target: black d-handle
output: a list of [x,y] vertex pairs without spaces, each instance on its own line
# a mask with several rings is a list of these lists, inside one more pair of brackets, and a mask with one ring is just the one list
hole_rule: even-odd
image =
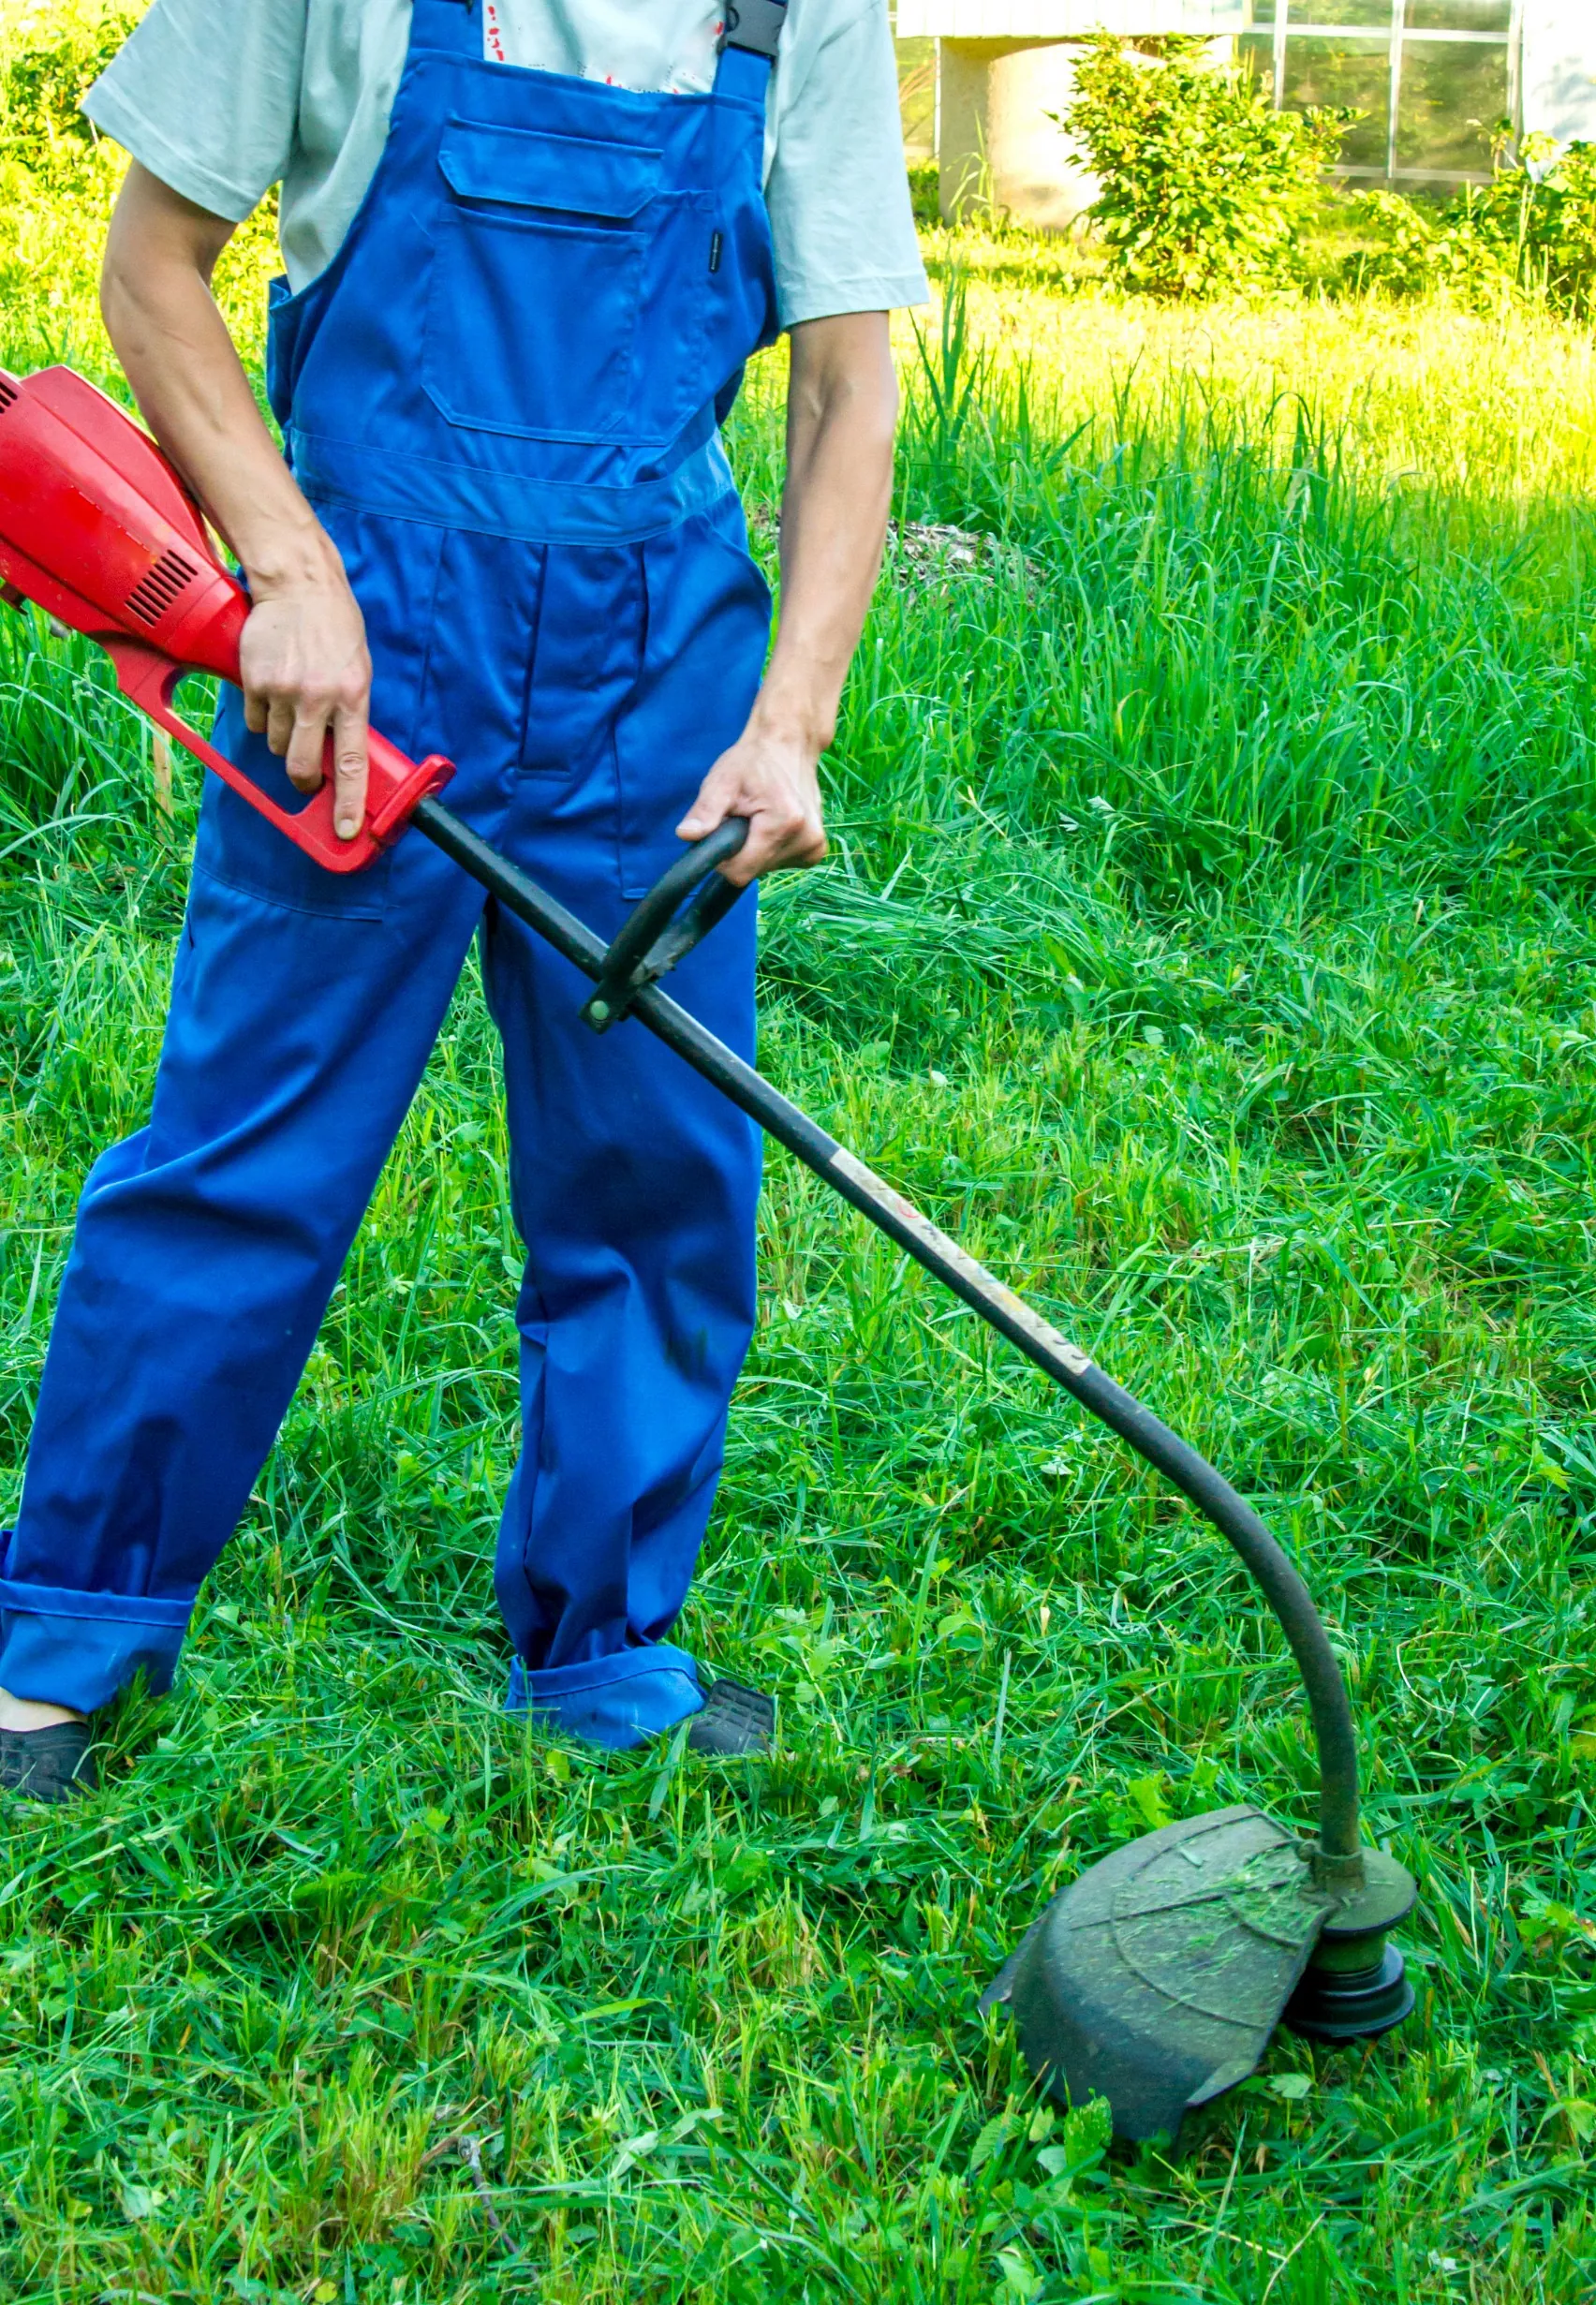
[[638,993],[668,973],[726,914],[745,892],[719,874],[717,867],[741,850],[748,835],[747,820],[732,817],[685,851],[633,909],[607,951],[601,976],[581,1016],[599,1034],[625,1016]]

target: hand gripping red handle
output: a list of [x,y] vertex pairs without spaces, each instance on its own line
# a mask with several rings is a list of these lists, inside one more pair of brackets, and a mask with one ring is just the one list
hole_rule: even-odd
[[324,749],[324,784],[301,809],[281,806],[174,713],[171,699],[185,670],[206,671],[238,681],[240,639],[250,607],[241,582],[219,559],[197,504],[157,445],[110,399],[70,370],[55,366],[21,380],[0,370],[0,597],[17,606],[30,600],[57,621],[106,646],[123,692],[324,869],[340,874],[359,871],[396,838],[420,801],[447,784],[452,765],[436,755],[415,765],[372,731],[365,820],[353,839],[340,840],[332,826],[332,740]]
[[418,764],[408,760],[376,731],[369,731],[366,818],[356,836],[346,840],[336,834],[332,820],[332,739],[328,738],[323,784],[299,811],[281,807],[171,709],[171,697],[187,668],[137,640],[116,637],[104,642],[114,665],[119,687],[131,702],[179,741],[287,837],[327,870],[339,874],[359,871],[396,840],[420,800],[443,789],[454,773],[451,761],[433,754]]

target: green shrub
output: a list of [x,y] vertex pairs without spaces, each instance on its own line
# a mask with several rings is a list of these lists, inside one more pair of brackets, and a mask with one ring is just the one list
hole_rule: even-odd
[[1439,209],[1423,206],[1396,192],[1373,189],[1350,203],[1368,230],[1374,246],[1359,250],[1348,267],[1342,286],[1357,290],[1375,287],[1403,298],[1442,289],[1470,309],[1489,311],[1517,292],[1514,268],[1503,263],[1499,249],[1479,230],[1466,202],[1453,201]]
[[937,162],[933,160],[909,166],[908,172],[913,213],[916,223],[924,228],[936,228],[941,221],[939,205],[939,174]]
[[1359,206],[1377,232],[1377,246],[1355,260],[1348,278],[1352,287],[1380,286],[1398,295],[1416,295],[1441,287],[1470,306],[1489,308],[1518,293],[1541,298],[1558,311],[1588,318],[1596,309],[1596,144],[1574,143],[1559,155],[1551,138],[1527,136],[1515,164],[1504,165],[1505,136],[1500,132],[1493,143],[1494,174],[1487,186],[1466,185],[1437,214],[1392,192],[1366,194]]
[[116,8],[56,11],[50,38],[16,48],[0,61],[0,140],[9,155],[37,171],[75,161],[97,135],[80,109],[83,95],[128,37],[138,18],[135,13]]
[[1099,33],[1085,43],[1073,104],[1059,123],[1082,146],[1103,188],[1091,214],[1109,250],[1111,273],[1129,288],[1164,297],[1204,296],[1249,286],[1282,283],[1293,276],[1293,229],[1356,113],[1344,108],[1303,113],[1274,111],[1261,85],[1249,73],[1212,66],[1203,39],[1176,35],[1163,41],[1157,60],[1136,54],[1119,37]]
[[[20,371],[65,359],[116,390],[120,373],[98,319],[96,290],[104,235],[126,166],[126,155],[112,140],[98,136],[80,110],[81,96],[126,37],[142,10],[88,0],[59,0],[18,22],[0,0],[0,364]],[[258,358],[269,278],[277,269],[274,193],[233,236],[217,265],[213,286],[236,337],[251,359]]]
[[1596,144],[1576,141],[1559,155],[1553,139],[1527,136],[1516,166],[1498,166],[1488,187],[1466,186],[1451,207],[1521,286],[1543,292],[1556,307],[1587,318],[1596,306]]

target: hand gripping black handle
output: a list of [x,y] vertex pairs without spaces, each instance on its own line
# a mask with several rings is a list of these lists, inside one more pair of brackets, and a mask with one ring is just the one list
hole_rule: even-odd
[[633,909],[607,951],[599,982],[582,1012],[584,1021],[600,1034],[626,1015],[638,993],[665,975],[718,923],[745,892],[719,874],[717,867],[742,850],[748,833],[747,820],[732,817],[685,851]]

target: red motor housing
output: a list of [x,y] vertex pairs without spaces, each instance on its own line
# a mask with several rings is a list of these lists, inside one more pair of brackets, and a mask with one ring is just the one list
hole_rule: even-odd
[[336,873],[359,870],[399,835],[419,800],[447,784],[453,766],[437,755],[414,764],[375,731],[370,733],[366,818],[354,840],[338,838],[332,819],[331,738],[322,786],[301,810],[284,809],[174,713],[171,699],[185,672],[207,672],[238,683],[240,640],[250,604],[242,585],[215,554],[198,508],[161,450],[114,402],[71,370],[58,365],[20,380],[0,369],[0,589],[16,603],[26,600],[106,647],[123,692],[320,864]]

